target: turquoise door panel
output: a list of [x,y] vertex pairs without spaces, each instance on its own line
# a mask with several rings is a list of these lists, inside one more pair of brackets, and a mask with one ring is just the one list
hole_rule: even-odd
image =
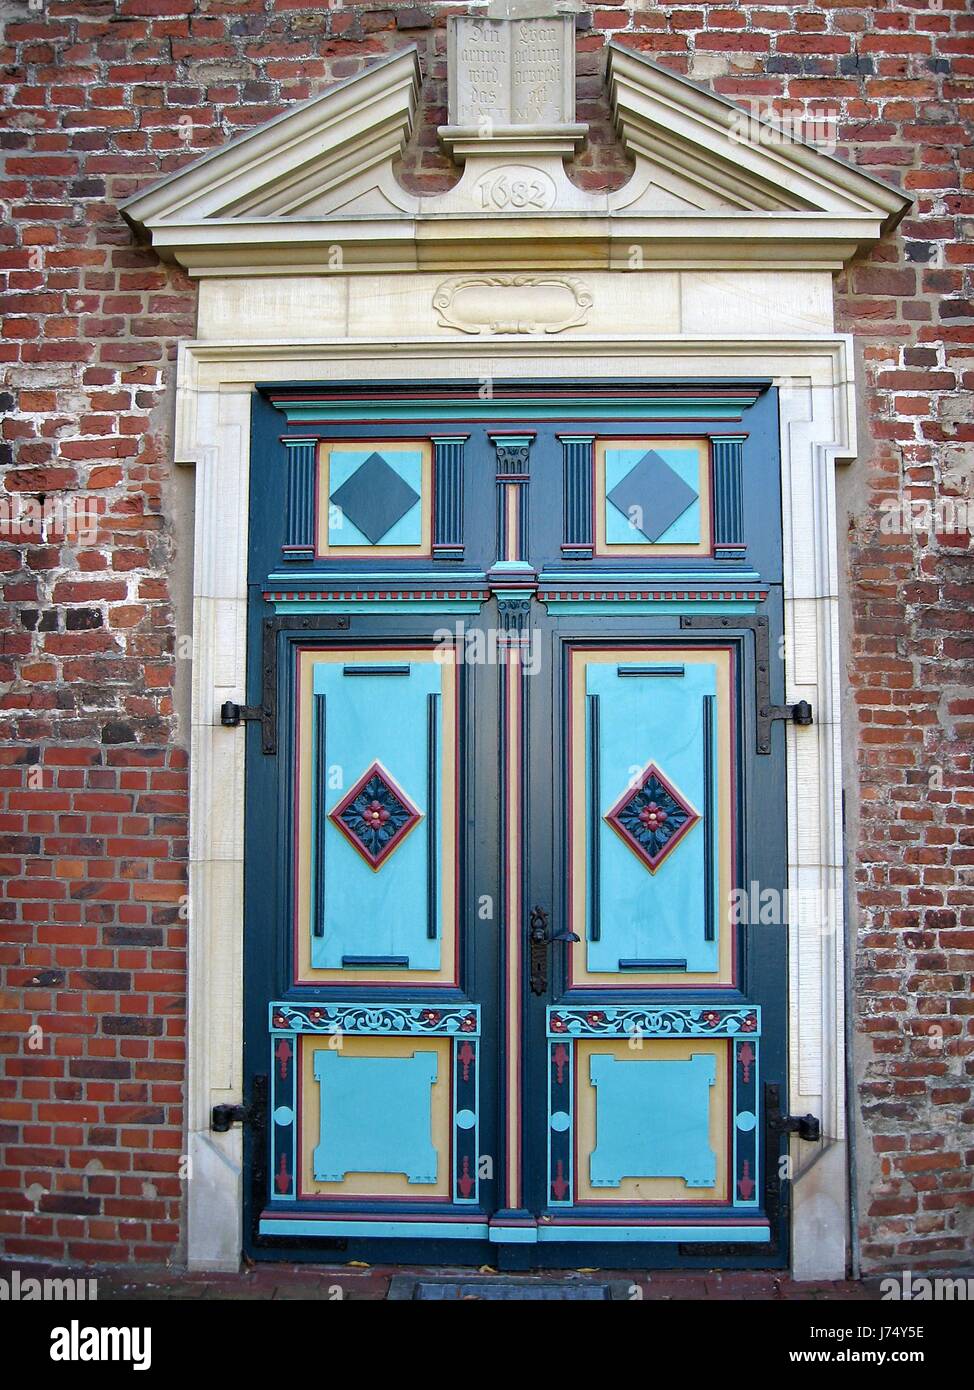
[[313,1161],[316,1181],[342,1182],[347,1173],[403,1173],[410,1183],[434,1184],[437,1179],[437,1154],[432,1141],[432,1108],[431,1089],[437,1078],[437,1054],[419,1051],[406,1058],[343,1057],[338,1050],[322,1049],[315,1054],[314,1074],[320,1088],[320,1142],[315,1148]]
[[316,792],[314,809],[315,879],[312,889],[312,965],[317,968],[394,968],[431,971],[439,968],[442,931],[437,827],[441,826],[442,703],[440,699],[442,667],[436,663],[396,663],[394,651],[389,662],[375,662],[374,674],[364,667],[321,662],[314,667]]
[[681,1177],[690,1188],[712,1188],[716,1181],[716,1157],[710,1143],[710,1092],[716,1080],[716,1058],[712,1055],[695,1055],[686,1060],[621,1061],[611,1055],[597,1054],[590,1058],[590,1078],[597,1091],[596,1114],[597,1145],[590,1158],[590,1180],[593,1187],[618,1187],[623,1178]]
[[590,890],[587,959],[590,971],[671,970],[676,973],[715,971],[719,963],[715,908],[718,899],[717,798],[714,782],[717,765],[716,668],[711,662],[673,666],[636,657],[624,666],[592,664],[587,670],[587,865]]

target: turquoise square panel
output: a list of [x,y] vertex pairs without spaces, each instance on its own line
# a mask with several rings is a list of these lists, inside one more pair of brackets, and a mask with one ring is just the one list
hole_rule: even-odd
[[590,1180],[593,1187],[617,1188],[624,1178],[682,1177],[689,1188],[710,1188],[716,1185],[716,1157],[710,1145],[710,1093],[716,1079],[716,1059],[712,1054],[691,1056],[688,1060],[656,1060],[622,1061],[608,1054],[594,1054],[590,1059],[590,1079],[596,1090],[596,1147],[590,1156]]
[[403,1173],[410,1183],[434,1184],[437,1179],[437,1154],[432,1139],[432,1087],[437,1078],[437,1054],[419,1051],[407,1058],[344,1057],[338,1050],[322,1049],[315,1053],[314,1074],[320,1088],[320,1141],[314,1152],[314,1176],[320,1182],[342,1182],[348,1173]]
[[[699,496],[699,457],[696,449],[656,446],[652,449],[699,497],[654,541],[647,540],[630,522],[627,516],[605,497],[603,503],[605,511],[606,543],[628,545],[645,544],[649,550],[654,545],[699,544],[701,537],[701,504]],[[607,449],[605,453],[605,490],[607,495],[625,478],[647,453],[647,448]]]
[[420,450],[389,450],[365,448],[352,450],[330,449],[329,454],[328,492],[330,498],[375,453],[418,494],[418,501],[381,538],[373,543],[338,509],[329,506],[328,546],[373,546],[377,548],[417,545],[422,544],[422,475],[423,455]]

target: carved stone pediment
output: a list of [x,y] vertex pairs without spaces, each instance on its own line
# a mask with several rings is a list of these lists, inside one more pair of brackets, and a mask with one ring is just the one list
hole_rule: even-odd
[[123,213],[161,252],[199,276],[426,270],[634,269],[662,267],[836,270],[894,226],[910,204],[900,192],[809,144],[805,144],[615,41],[609,45],[607,81],[615,122],[636,169],[624,188],[603,194],[581,190],[568,179],[563,163],[586,133],[574,120],[573,16],[532,14],[529,18],[453,19],[450,122],[439,134],[464,169],[459,183],[448,192],[420,198],[401,188],[392,171],[412,128],[421,81],[417,50],[411,46],[238,138],[128,200]]

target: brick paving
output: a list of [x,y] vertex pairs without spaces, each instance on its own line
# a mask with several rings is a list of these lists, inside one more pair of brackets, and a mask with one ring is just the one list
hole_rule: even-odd
[[[466,1287],[498,1277],[493,1271],[380,1265],[371,1267],[271,1264],[243,1267],[239,1273],[202,1273],[173,1269],[134,1269],[117,1266],[61,1266],[0,1262],[0,1278],[9,1279],[15,1267],[22,1278],[97,1278],[99,1301],[138,1300],[361,1300],[382,1301],[387,1298],[391,1280],[397,1275],[437,1279],[452,1275]],[[643,1300],[728,1300],[795,1301],[876,1300],[879,1296],[879,1280],[800,1283],[777,1271],[679,1273],[662,1271],[652,1273],[547,1271],[543,1274],[503,1276],[505,1281],[528,1285],[552,1281],[580,1284],[628,1283],[638,1286]]]

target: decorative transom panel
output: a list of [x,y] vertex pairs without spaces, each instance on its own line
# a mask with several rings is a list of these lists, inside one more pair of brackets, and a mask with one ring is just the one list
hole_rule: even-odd
[[640,776],[635,788],[630,786],[613,808],[603,817],[653,873],[701,817],[654,764],[650,763]]
[[420,818],[421,814],[391,776],[378,762],[374,762],[347,794],[329,814],[330,819],[373,869],[378,869],[401,842]]
[[351,524],[372,544],[378,544],[412,509],[420,499],[420,495],[380,453],[372,452],[330,496],[330,501]]

